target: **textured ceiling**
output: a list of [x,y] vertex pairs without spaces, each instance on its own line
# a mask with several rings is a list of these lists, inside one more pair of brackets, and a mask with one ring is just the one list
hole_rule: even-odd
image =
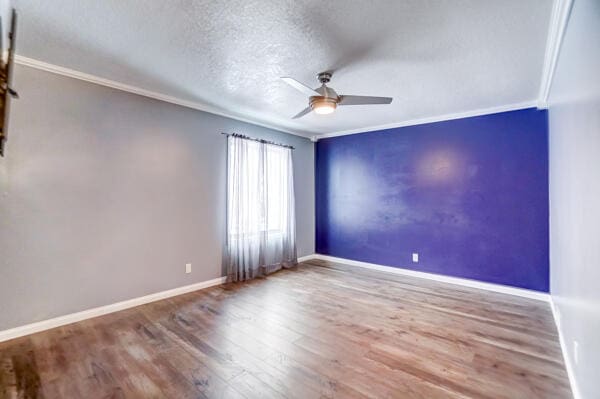
[[[12,0],[19,13],[18,54],[27,57],[209,106],[227,113],[287,130],[309,135],[364,128],[536,100],[539,89],[552,4],[552,0],[412,0],[408,1],[238,0],[215,1],[165,0]],[[277,78],[290,76],[317,88],[316,72],[333,69],[332,87],[340,94],[392,96],[395,101],[390,105],[341,107],[333,115],[323,116],[311,114],[297,121],[290,118],[307,105],[307,98]]]

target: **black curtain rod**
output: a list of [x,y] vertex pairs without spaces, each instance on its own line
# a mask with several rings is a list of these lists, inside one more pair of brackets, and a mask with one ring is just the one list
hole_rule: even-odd
[[254,138],[240,134],[234,133],[227,133],[223,132],[220,134],[222,134],[229,137],[230,136],[248,140],[259,142],[261,143],[275,145],[287,148],[294,150],[295,148],[292,146],[275,142],[262,139]]

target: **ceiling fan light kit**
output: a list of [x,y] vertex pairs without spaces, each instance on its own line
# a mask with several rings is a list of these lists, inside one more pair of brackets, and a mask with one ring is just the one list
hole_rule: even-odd
[[390,104],[393,98],[387,97],[357,96],[351,95],[338,95],[335,90],[327,86],[330,81],[332,76],[332,72],[322,72],[317,75],[317,78],[321,84],[319,88],[313,89],[294,79],[289,77],[280,78],[296,89],[309,96],[309,106],[293,117],[295,119],[299,118],[313,111],[317,114],[324,115],[333,113],[338,105],[361,105]]
[[322,115],[330,114],[334,112],[338,104],[333,99],[316,96],[310,98],[310,106],[313,111],[317,114]]

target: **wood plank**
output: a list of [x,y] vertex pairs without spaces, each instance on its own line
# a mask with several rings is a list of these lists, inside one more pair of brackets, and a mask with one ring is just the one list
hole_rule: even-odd
[[337,398],[570,398],[571,394],[556,330],[548,303],[411,277],[355,268],[350,266],[322,261],[308,261],[295,268],[243,283],[209,288],[17,339],[0,344],[0,398],[163,398],[287,398],[292,399]]

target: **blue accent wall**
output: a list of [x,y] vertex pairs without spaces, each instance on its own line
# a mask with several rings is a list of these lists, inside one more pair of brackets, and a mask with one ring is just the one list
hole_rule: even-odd
[[[528,109],[318,140],[316,147],[316,248],[318,253],[355,260],[548,292],[549,286],[548,195],[548,124],[546,110]],[[419,252],[419,263],[412,263],[412,252]]]

